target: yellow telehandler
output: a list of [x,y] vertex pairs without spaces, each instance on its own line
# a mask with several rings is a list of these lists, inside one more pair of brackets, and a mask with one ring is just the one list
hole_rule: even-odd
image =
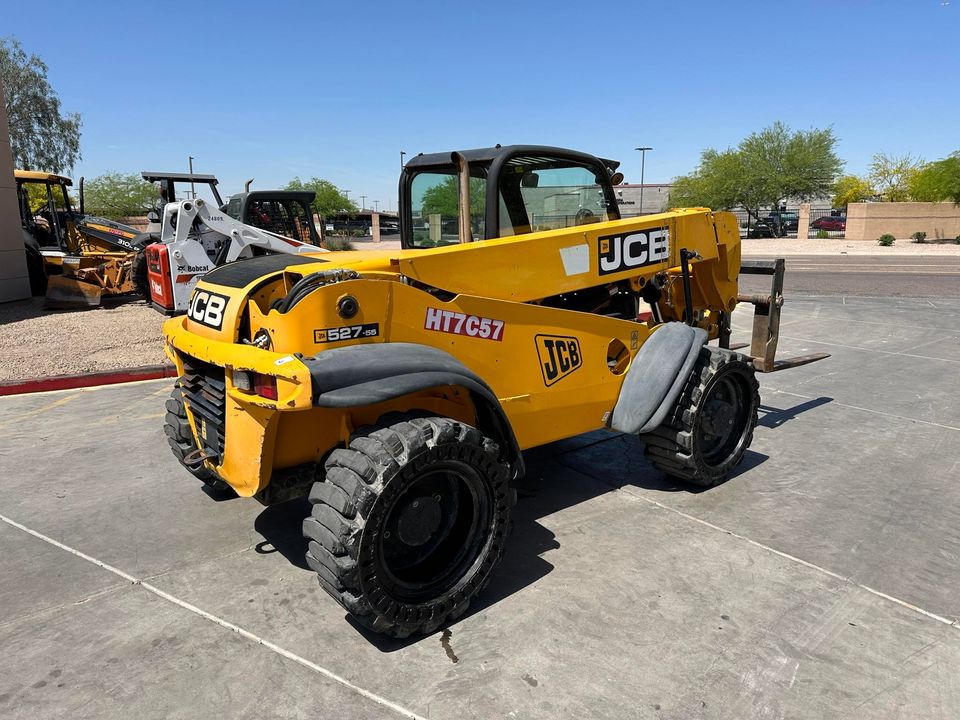
[[[176,459],[205,482],[269,504],[308,494],[312,510],[303,522],[307,561],[324,589],[365,627],[397,637],[434,630],[461,615],[490,577],[506,545],[516,494],[510,483],[524,473],[523,450],[599,428],[641,436],[649,463],[670,476],[704,487],[721,482],[741,460],[753,437],[759,402],[756,371],[772,371],[824,358],[825,354],[775,361],[784,261],[748,268],[772,276],[771,295],[739,297],[740,240],[735,216],[694,207],[621,220],[613,187],[622,180],[615,162],[575,151],[539,146],[499,146],[477,150],[419,155],[405,165],[400,180],[401,249],[264,256],[223,265],[204,275],[191,295],[187,314],[165,322],[166,349],[180,376],[166,409],[165,430]],[[754,337],[748,356],[730,348],[730,316],[740,300],[755,305]]]

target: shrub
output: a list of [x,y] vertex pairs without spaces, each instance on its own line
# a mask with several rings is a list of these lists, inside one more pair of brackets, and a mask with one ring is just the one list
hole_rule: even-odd
[[817,231],[816,236],[817,239],[825,239],[829,237],[828,231],[821,229]]
[[336,251],[353,250],[354,248],[351,242],[347,238],[340,236],[332,236],[328,235],[325,239],[324,244],[325,248],[331,251]]
[[895,237],[888,233],[880,236],[878,241],[879,245],[887,247],[893,245],[895,241]]
[[917,243],[924,243],[927,234],[923,231],[918,231],[913,233],[910,237]]
[[955,239],[956,244],[960,245],[960,235],[958,235]]

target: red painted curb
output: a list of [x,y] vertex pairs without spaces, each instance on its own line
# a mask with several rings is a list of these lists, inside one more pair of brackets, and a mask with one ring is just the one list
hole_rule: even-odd
[[0,396],[32,393],[122,383],[135,381],[157,379],[176,376],[176,367],[169,365],[153,365],[74,375],[61,375],[0,383]]

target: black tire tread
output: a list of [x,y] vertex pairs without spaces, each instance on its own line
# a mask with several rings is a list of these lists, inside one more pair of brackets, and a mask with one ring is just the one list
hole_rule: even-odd
[[195,451],[197,446],[192,435],[184,404],[182,390],[178,381],[165,403],[166,411],[164,425],[164,432],[171,450],[178,461],[182,465],[193,475],[217,492],[226,492],[231,490],[230,486],[209,469],[202,465],[193,467],[184,464],[185,457]]
[[[509,509],[516,503],[516,492],[508,486],[509,466],[499,458],[499,446],[468,424],[419,412],[404,413],[392,412],[381,417],[376,425],[359,428],[352,434],[347,448],[333,450],[325,462],[325,478],[315,483],[310,493],[311,514],[304,522],[304,535],[308,540],[307,563],[317,574],[321,587],[367,628],[399,638],[415,633],[429,633],[465,612],[470,600],[489,580],[490,572],[502,556],[504,543],[509,530]],[[506,521],[495,535],[495,543],[484,563],[487,567],[462,588],[460,600],[423,606],[403,606],[375,590],[370,598],[362,590],[362,565],[359,558],[362,533],[373,505],[392,478],[409,464],[416,471],[419,456],[434,448],[441,457],[456,457],[459,452],[465,452],[492,477],[497,478],[495,500]]]
[[[640,436],[644,444],[644,454],[652,465],[669,476],[703,487],[710,487],[722,481],[728,472],[740,462],[745,451],[750,446],[758,418],[759,394],[759,385],[749,358],[739,353],[704,346],[701,350],[690,376],[676,403],[660,426]],[[746,440],[738,453],[726,463],[726,468],[721,472],[712,471],[699,462],[696,454],[693,450],[694,436],[694,421],[711,380],[733,363],[741,364],[745,368],[749,378],[752,395],[752,416],[748,422]]]

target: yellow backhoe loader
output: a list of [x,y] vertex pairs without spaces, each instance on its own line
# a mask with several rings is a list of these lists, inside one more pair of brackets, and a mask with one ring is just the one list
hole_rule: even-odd
[[102,294],[123,294],[133,291],[131,267],[138,248],[133,241],[140,233],[136,229],[104,218],[85,215],[82,177],[80,183],[80,210],[75,213],[68,189],[73,184],[69,178],[46,172],[14,170],[23,236],[32,294],[45,295],[49,307],[82,307],[98,305]]

